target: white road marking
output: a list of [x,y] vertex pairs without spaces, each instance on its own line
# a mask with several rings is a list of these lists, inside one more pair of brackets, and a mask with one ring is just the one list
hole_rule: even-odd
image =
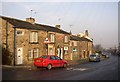
[[80,71],[84,71],[89,69],[86,68],[67,68],[67,70],[71,70]]

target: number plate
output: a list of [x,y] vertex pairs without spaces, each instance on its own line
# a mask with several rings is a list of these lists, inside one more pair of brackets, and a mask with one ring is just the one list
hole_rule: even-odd
[[40,62],[40,60],[36,60],[36,62]]

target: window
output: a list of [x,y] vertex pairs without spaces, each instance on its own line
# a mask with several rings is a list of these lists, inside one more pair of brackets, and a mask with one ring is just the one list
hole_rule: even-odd
[[68,36],[65,36],[64,41],[65,43],[68,42]]
[[31,32],[30,35],[30,41],[31,43],[36,42],[38,42],[38,32]]
[[55,34],[50,33],[49,35],[50,41],[51,42],[53,42],[54,44],[55,40]]
[[68,51],[66,50],[64,50],[64,54],[68,54]]
[[74,41],[74,46],[77,46],[77,41]]
[[28,53],[28,60],[32,60],[33,58],[33,50],[30,50],[29,48]]
[[37,58],[38,56],[39,50],[38,49],[34,49],[33,52],[34,58]]
[[38,57],[39,53],[39,49],[37,48],[33,49],[29,49],[28,52],[28,60],[33,60],[33,59]]
[[16,33],[19,37],[19,35],[24,35],[24,32],[21,30],[17,30]]
[[64,54],[68,54],[68,47],[64,47]]
[[72,46],[72,41],[70,41],[70,46]]

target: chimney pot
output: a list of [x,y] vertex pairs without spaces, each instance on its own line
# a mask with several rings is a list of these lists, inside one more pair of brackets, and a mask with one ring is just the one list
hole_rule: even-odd
[[56,28],[60,29],[61,26],[59,25],[55,25]]
[[31,23],[34,24],[35,22],[35,18],[29,17],[31,18],[26,18],[26,21]]
[[85,36],[86,36],[90,35],[88,34],[88,30],[85,30]]

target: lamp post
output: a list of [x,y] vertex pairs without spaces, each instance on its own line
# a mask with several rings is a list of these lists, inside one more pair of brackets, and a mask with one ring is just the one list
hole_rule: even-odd
[[14,28],[14,60],[13,64],[15,67],[16,63],[16,59],[15,61],[16,55],[16,27],[12,27]]

